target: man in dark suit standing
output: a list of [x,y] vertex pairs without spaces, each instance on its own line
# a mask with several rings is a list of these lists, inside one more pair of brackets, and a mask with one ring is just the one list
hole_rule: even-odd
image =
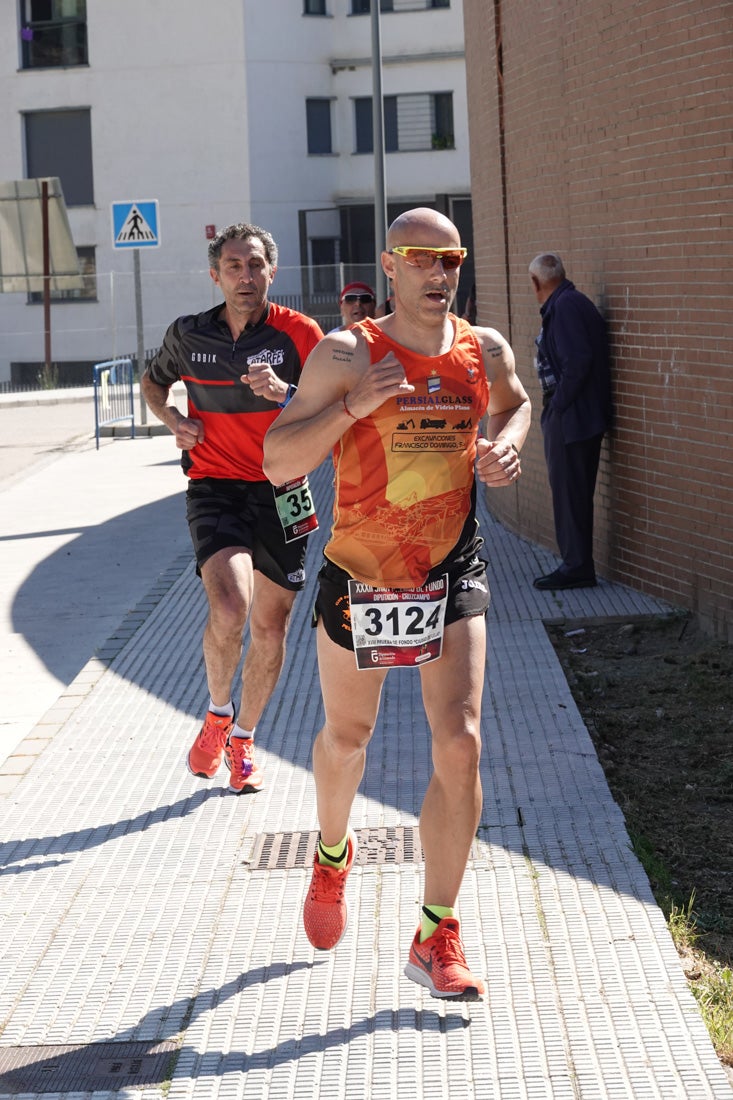
[[537,350],[535,362],[543,393],[542,429],[545,455],[552,497],[556,538],[563,563],[551,573],[534,579],[534,586],[542,591],[595,586],[596,578],[592,547],[593,525],[593,499],[603,436],[611,425],[612,403],[608,340],[605,322],[595,305],[566,278],[564,266],[559,254],[548,252],[537,255],[529,266],[530,279],[540,308],[542,327],[536,342]]

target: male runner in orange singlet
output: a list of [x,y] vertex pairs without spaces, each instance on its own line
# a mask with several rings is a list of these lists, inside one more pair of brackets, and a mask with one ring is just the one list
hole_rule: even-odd
[[[317,645],[326,721],[313,746],[320,838],[304,912],[305,933],[316,948],[331,949],[346,928],[345,884],[356,854],[356,837],[347,824],[377,717],[382,686],[390,664],[419,667],[424,708],[432,735],[433,773],[421,808],[420,835],[425,858],[424,907],[404,973],[440,998],[478,999],[485,985],[467,966],[454,909],[480,815],[482,797],[479,773],[481,700],[485,669],[488,586],[475,519],[476,477],[490,488],[512,485],[520,473],[519,452],[530,427],[530,401],[515,373],[512,349],[497,331],[473,326],[450,313],[465,252],[454,223],[432,209],[418,208],[400,215],[390,227],[381,261],[394,290],[395,312],[325,337],[308,357],[296,396],[266,433],[264,472],[275,483],[312,471],[332,450],[336,473],[333,529],[319,576]],[[488,439],[478,439],[479,420],[488,412]]]

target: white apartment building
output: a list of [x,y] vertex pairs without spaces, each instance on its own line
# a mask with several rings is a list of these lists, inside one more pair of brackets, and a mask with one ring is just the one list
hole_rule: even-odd
[[[342,279],[375,278],[374,169],[371,109],[373,80],[371,0],[114,0],[0,0],[0,181],[59,176],[85,287],[54,292],[51,309],[52,354],[61,383],[91,381],[91,363],[136,352],[137,319],[132,251],[114,246],[112,204],[157,202],[157,247],[139,248],[145,348],[156,348],[168,323],[179,314],[206,309],[218,299],[208,274],[207,235],[234,221],[251,221],[272,231],[281,255],[272,295],[329,322],[338,312],[335,301]],[[435,206],[454,218],[471,247],[470,184],[462,0],[380,0],[387,218],[415,204]],[[32,382],[45,357],[42,294],[0,293],[0,381]],[[462,276],[462,297],[470,290],[473,268],[469,258]]]

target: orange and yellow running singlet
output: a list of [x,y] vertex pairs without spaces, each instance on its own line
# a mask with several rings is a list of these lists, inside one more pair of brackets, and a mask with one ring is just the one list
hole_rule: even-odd
[[422,585],[431,569],[443,561],[458,541],[471,508],[478,426],[488,406],[489,388],[479,343],[468,323],[451,315],[457,333],[452,348],[443,355],[426,358],[396,343],[369,319],[357,326],[370,346],[370,362],[378,362],[390,351],[395,354],[415,392],[389,399],[370,415],[353,423],[334,449],[335,481],[334,521],[331,537],[325,549],[326,557],[360,581],[374,586],[411,589]]

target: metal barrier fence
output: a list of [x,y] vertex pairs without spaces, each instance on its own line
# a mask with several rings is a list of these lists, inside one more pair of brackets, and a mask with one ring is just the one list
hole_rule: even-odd
[[115,359],[96,364],[93,369],[95,428],[96,449],[99,449],[100,431],[102,427],[129,420],[131,428],[131,438],[135,439],[134,397],[133,392],[133,361],[130,357]]

